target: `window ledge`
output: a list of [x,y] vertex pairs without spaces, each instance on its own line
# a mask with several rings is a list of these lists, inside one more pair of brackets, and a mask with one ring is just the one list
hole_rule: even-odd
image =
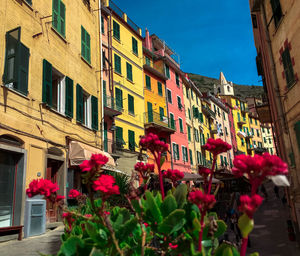
[[92,70],[93,66],[92,65],[85,60],[86,59],[81,56],[81,58]]
[[86,129],[95,133],[98,131],[95,130],[90,127],[89,127],[82,123],[76,120],[76,123],[82,127]]
[[114,70],[114,73],[122,77],[123,77],[122,74]]
[[129,115],[135,117],[135,114],[130,112],[128,112]]
[[145,89],[151,92],[152,92],[151,88],[149,88],[145,87]]
[[287,88],[285,92],[285,95],[289,93],[292,88],[294,88],[298,81],[296,80],[289,86],[290,87],[286,86]]
[[116,37],[113,36],[113,39],[119,43],[121,44],[121,40],[116,38]]
[[31,100],[30,99],[27,95],[25,95],[20,92],[19,92],[16,90],[12,88],[6,87],[5,85],[1,85],[2,88],[3,86],[3,88],[8,90],[9,91],[13,92],[13,93],[22,97],[27,100]]
[[126,78],[128,82],[131,82],[129,83],[134,84],[133,80],[127,79],[129,78]]
[[32,12],[33,10],[33,9],[31,5],[29,4],[24,0],[22,0],[22,4],[23,2]]
[[58,115],[71,121],[73,119],[69,117],[62,113],[57,110],[56,110],[45,103],[43,103],[43,107],[49,110],[49,111],[54,113]]
[[68,44],[67,39],[66,41],[65,37],[63,37],[52,25],[51,27],[52,31],[66,44]]
[[[282,16],[280,20],[275,28],[275,30],[273,34],[273,38],[277,32],[279,28],[282,23],[285,16],[283,13]],[[273,19],[274,21],[274,18]]]
[[132,51],[132,52],[136,57],[140,57],[137,55],[139,54]]

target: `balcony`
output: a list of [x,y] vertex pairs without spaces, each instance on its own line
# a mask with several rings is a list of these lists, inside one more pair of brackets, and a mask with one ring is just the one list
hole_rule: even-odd
[[246,123],[246,121],[244,120],[239,119],[237,123],[239,126],[245,125]]
[[202,105],[202,112],[207,116],[211,118],[215,119],[216,115],[210,108],[204,105]]
[[218,132],[217,127],[215,125],[211,125],[210,128],[211,133],[213,134],[217,134]]
[[241,109],[240,109],[243,114],[250,112],[249,111],[248,107],[241,107]]
[[115,161],[120,157],[117,153],[118,148],[119,149],[122,149],[124,147],[123,143],[116,143],[115,141],[108,139],[104,139],[103,142],[103,150],[108,153],[113,157]]
[[254,137],[253,136],[252,132],[247,132],[246,135],[246,139],[250,139]]
[[237,137],[238,136],[241,138],[246,138],[247,135],[245,135],[247,134],[241,131],[238,131],[237,133]]
[[110,96],[104,95],[103,99],[104,105],[104,115],[112,117],[117,116],[121,114],[122,114],[122,107],[118,106],[116,103],[116,99]]
[[205,158],[203,159],[202,159],[201,163],[198,165],[201,167],[211,168],[212,166],[212,161],[206,160]]
[[145,128],[148,129],[154,129],[159,132],[162,131],[170,133],[174,133],[176,130],[175,120],[169,119],[168,117],[164,116],[159,113],[155,112],[146,112],[145,115]]

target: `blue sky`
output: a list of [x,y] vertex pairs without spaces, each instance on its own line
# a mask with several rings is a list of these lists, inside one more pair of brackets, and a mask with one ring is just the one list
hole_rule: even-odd
[[210,77],[218,78],[222,70],[227,80],[238,84],[257,85],[261,85],[260,78],[257,74],[255,61],[256,51],[254,46],[249,4],[247,0],[180,0],[154,0],[150,1],[140,0],[113,0],[144,32],[147,27],[151,35],[155,33],[162,39],[175,51],[180,55],[180,59],[181,67],[184,72],[194,73]]

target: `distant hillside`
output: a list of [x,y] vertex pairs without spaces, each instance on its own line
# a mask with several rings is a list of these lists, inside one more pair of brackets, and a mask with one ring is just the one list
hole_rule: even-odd
[[[215,84],[219,84],[219,80],[217,79],[204,76],[190,73],[188,74],[190,78],[195,84],[199,89],[202,92],[209,92],[207,91],[213,92],[214,87],[212,86]],[[262,86],[250,85],[242,85],[234,84],[233,82],[234,86],[235,95],[243,98],[251,96],[254,97],[261,98],[261,96],[264,92]]]

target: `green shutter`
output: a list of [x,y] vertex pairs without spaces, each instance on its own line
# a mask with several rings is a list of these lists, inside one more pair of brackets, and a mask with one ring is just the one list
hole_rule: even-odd
[[146,88],[150,90],[151,90],[151,80],[149,76],[147,75],[145,75],[146,84]]
[[176,148],[177,158],[179,161],[180,157],[179,150],[179,146],[180,145],[176,144]]
[[200,113],[199,111],[199,119],[202,124],[203,122],[203,113]]
[[85,59],[89,64],[91,60],[90,43],[90,37],[89,33],[85,30],[83,26],[81,26],[81,54],[84,59]]
[[105,152],[108,152],[108,143],[107,136],[108,138],[107,134],[108,136],[107,131],[107,124],[108,123],[104,122],[103,138],[103,147]]
[[85,45],[86,37],[85,39],[86,34],[85,33],[85,28],[84,30],[83,26],[81,26],[81,56],[86,59],[85,52]]
[[115,21],[113,21],[113,37],[118,40],[120,40],[120,25]]
[[103,103],[106,108],[107,106],[107,101],[106,86],[106,82],[107,81],[103,80]]
[[126,64],[127,72],[127,79],[130,79],[128,80],[133,81],[132,74],[132,65],[127,62]]
[[66,77],[66,87],[65,104],[65,115],[71,118],[73,118],[73,80],[68,77]]
[[17,64],[15,68],[18,70],[18,77],[16,87],[17,90],[22,93],[26,95],[28,94],[28,80],[29,60],[29,49],[21,43],[20,42],[19,53],[17,53]]
[[52,104],[52,66],[48,61],[44,59],[43,62],[43,84],[42,99],[43,103],[44,103],[48,104],[51,108]]
[[128,109],[129,113],[134,114],[134,97],[128,94]]
[[166,77],[169,78],[170,78],[170,73],[169,66],[167,65],[165,65]]
[[60,0],[53,0],[52,15],[52,24],[53,26],[56,30],[58,32],[64,37],[65,37],[65,7],[64,3]]
[[296,124],[295,122],[294,128],[297,140],[299,152],[300,150],[300,122],[299,120]]
[[98,130],[98,99],[94,96],[91,97],[92,113],[92,129],[97,130]]
[[176,129],[175,124],[174,116],[171,112],[170,115],[170,125],[172,129]]
[[52,24],[55,29],[59,32],[60,32],[60,22],[59,5],[59,0],[53,0],[52,15]]
[[123,99],[122,90],[117,88],[115,88],[115,90],[116,104],[117,108],[122,109],[123,107]]
[[117,125],[116,130],[116,144],[118,148],[122,148],[124,144],[123,137],[123,129],[122,127],[118,127]]
[[148,122],[153,122],[153,114],[152,103],[148,102],[147,103],[148,117]]
[[102,15],[101,18],[101,33],[104,34],[105,32],[104,23],[104,19]]
[[63,2],[61,0],[60,3],[60,32],[63,37],[65,37],[65,6]]
[[191,130],[190,126],[187,126],[188,130],[188,141],[191,141]]
[[32,0],[26,0],[26,2],[30,5],[32,5]]
[[165,108],[159,107],[160,119],[160,121],[163,121],[164,113],[164,109]]
[[180,132],[183,133],[184,132],[183,129],[183,123],[182,119],[179,118],[179,120]]
[[176,85],[179,86],[180,85],[179,76],[176,72],[175,74],[176,78]]
[[158,81],[157,83],[158,87],[158,94],[161,96],[163,96],[162,83]]
[[84,120],[83,119],[84,110],[83,93],[82,87],[78,84],[76,86],[76,120],[81,123],[83,123]]
[[128,130],[128,136],[129,146],[129,150],[134,151],[135,151],[135,132],[130,130]]
[[138,54],[138,44],[137,40],[133,37],[132,38],[132,46],[133,54],[134,52],[137,56]]
[[192,151],[190,148],[189,150],[190,162],[192,166],[193,164],[193,158]]
[[121,59],[118,55],[114,54],[114,62],[115,72],[119,73],[120,75],[121,73]]
[[188,114],[190,121],[191,119],[191,112],[189,107],[188,109]]

